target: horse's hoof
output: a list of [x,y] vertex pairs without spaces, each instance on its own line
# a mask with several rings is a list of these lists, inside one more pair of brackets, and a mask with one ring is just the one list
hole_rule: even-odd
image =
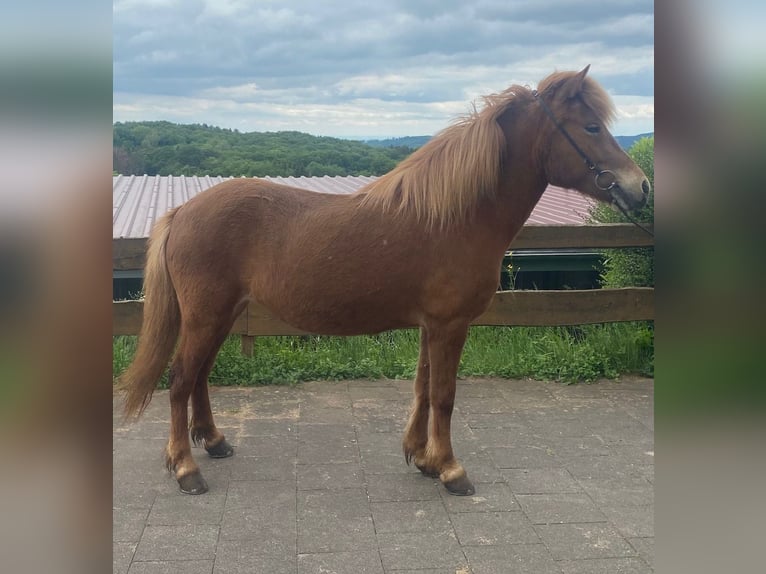
[[182,493],[192,495],[198,495],[203,494],[208,491],[208,486],[200,472],[193,472],[195,473],[188,474],[178,479],[179,486]]
[[476,493],[473,485],[466,475],[461,476],[448,482],[443,483],[448,492],[453,495],[460,496],[471,496]]
[[208,455],[212,458],[226,458],[232,456],[234,453],[233,447],[224,439],[216,445],[210,448],[206,448]]
[[416,463],[414,463],[416,467],[424,476],[432,478],[438,478],[441,474],[437,471],[432,470],[427,468],[428,467],[421,466]]

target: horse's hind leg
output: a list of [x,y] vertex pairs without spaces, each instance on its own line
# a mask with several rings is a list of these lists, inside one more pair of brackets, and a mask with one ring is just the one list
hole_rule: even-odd
[[428,335],[426,329],[421,326],[420,333],[420,348],[417,372],[414,383],[414,397],[408,422],[404,432],[403,449],[407,465],[414,459],[415,464],[425,475],[437,477],[439,473],[432,469],[425,468],[425,449],[428,437],[428,425],[430,404],[429,395],[429,388],[430,366],[428,348]]
[[460,495],[473,495],[475,490],[464,469],[454,456],[451,443],[451,418],[454,404],[456,387],[456,377],[460,358],[468,330],[468,325],[459,324],[455,325],[440,325],[436,328],[429,328],[429,337],[430,383],[429,387],[430,405],[430,420],[428,437],[423,464],[424,468],[438,472],[440,480],[451,494]]
[[[166,453],[167,467],[174,472],[182,492],[189,494],[201,494],[207,491],[208,487],[191,452],[188,406],[189,398],[193,395],[193,408],[192,433],[197,440],[203,440],[208,451],[217,454],[225,452],[231,448],[213,423],[207,390],[207,377],[220,347],[230,329],[234,319],[229,319],[232,311],[221,306],[217,309],[207,309],[204,319],[196,316],[186,318],[182,323],[179,346],[170,373],[171,431]],[[224,322],[220,317],[228,317]]]
[[208,376],[214,364],[217,355],[231,328],[230,324],[222,327],[205,363],[199,373],[191,396],[192,406],[192,415],[190,427],[191,437],[194,444],[202,444],[211,458],[224,458],[234,455],[233,449],[224,436],[217,428],[214,422],[208,391]]
[[188,403],[199,373],[208,354],[209,348],[200,332],[191,332],[183,327],[178,350],[171,366],[169,379],[170,387],[171,424],[170,435],[166,450],[166,462],[168,469],[174,472],[182,492],[189,494],[201,494],[207,491],[208,487],[192,455],[189,436]]

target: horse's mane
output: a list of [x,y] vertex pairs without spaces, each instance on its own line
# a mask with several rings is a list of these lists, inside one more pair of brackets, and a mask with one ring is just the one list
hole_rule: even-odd
[[[501,92],[483,97],[484,107],[480,110],[474,107],[472,112],[458,119],[399,164],[395,169],[359,190],[362,205],[376,205],[383,208],[412,213],[429,227],[442,227],[465,219],[470,216],[481,199],[493,195],[498,187],[506,141],[497,119],[511,107],[532,100],[532,91],[526,86],[513,85]],[[585,77],[578,95],[607,125],[615,115],[613,104],[605,91],[592,79]],[[573,72],[559,72],[550,75],[539,84],[538,90],[549,103],[566,82],[577,75]]]

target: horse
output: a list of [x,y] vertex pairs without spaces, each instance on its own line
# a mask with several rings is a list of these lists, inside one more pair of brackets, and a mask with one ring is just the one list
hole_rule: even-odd
[[203,494],[209,487],[192,455],[190,439],[214,458],[232,456],[233,448],[214,423],[206,382],[219,350],[237,318],[252,300],[263,305],[281,320],[305,332],[321,335],[359,335],[410,327],[420,329],[419,355],[414,385],[414,396],[402,441],[404,458],[426,476],[437,477],[451,495],[473,495],[476,489],[453,452],[450,431],[459,361],[471,322],[485,311],[497,289],[503,256],[550,182],[632,211],[643,207],[651,187],[646,177],[606,129],[617,113],[606,91],[588,75],[589,66],[579,72],[555,72],[541,81],[536,91],[518,84],[483,98],[483,105],[460,117],[385,175],[349,195],[323,194],[250,178],[229,179],[203,192],[160,218],[150,233],[146,260],[144,314],[135,359],[117,383],[125,394],[125,417],[141,416],[172,356],[169,374],[171,428],[164,458],[184,494]]

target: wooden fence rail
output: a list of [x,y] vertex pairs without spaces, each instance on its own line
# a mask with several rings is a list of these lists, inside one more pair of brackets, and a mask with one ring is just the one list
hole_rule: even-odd
[[[472,324],[477,325],[539,326],[569,325],[654,319],[654,288],[623,288],[617,289],[543,291],[506,291],[496,293],[490,307]],[[606,224],[583,226],[526,226],[511,245],[511,249],[606,248],[653,246],[653,238],[640,229],[630,224]],[[243,349],[246,353],[254,336],[308,334],[280,321],[261,305],[252,302],[234,324],[231,333],[243,336]],[[113,239],[113,270],[139,270],[143,265],[146,242],[142,239]],[[113,335],[137,335],[140,329],[143,307],[143,301],[122,301],[113,303]]]

